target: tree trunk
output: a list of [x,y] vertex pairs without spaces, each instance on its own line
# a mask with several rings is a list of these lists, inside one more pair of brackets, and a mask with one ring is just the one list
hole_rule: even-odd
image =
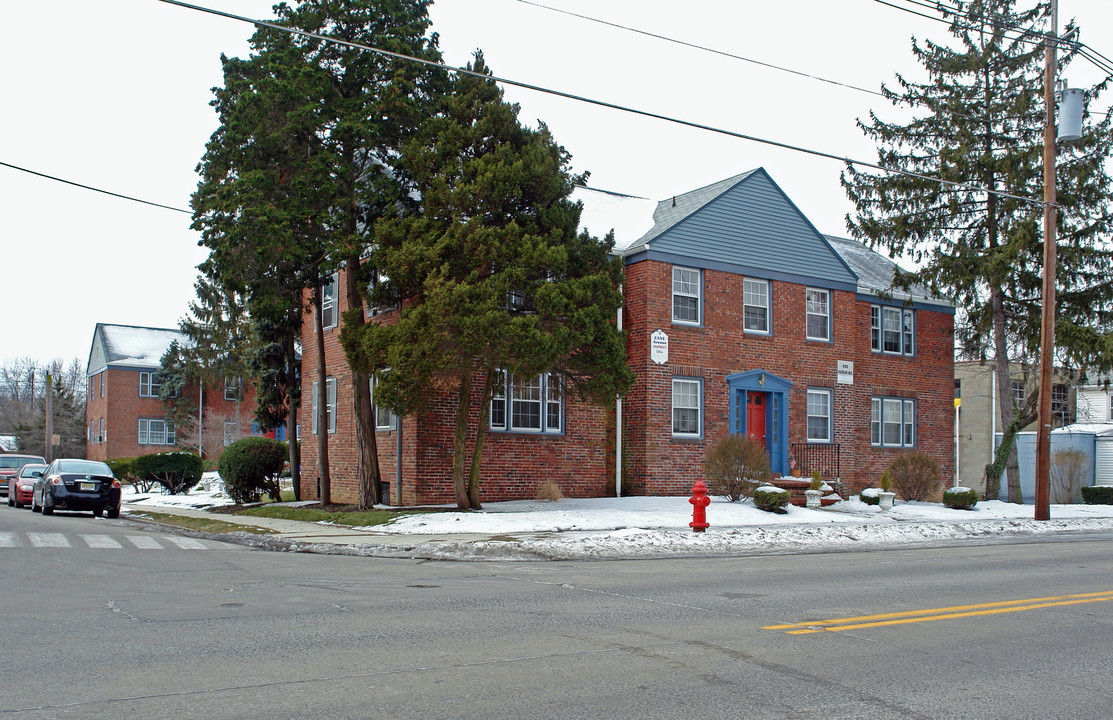
[[316,333],[318,401],[316,410],[317,428],[319,482],[319,500],[322,506],[331,504],[330,480],[328,450],[328,417],[327,413],[328,395],[325,359],[322,296],[319,284],[314,290],[314,309]]
[[453,452],[453,484],[458,508],[462,510],[469,509],[471,505],[467,490],[465,473],[466,459],[466,445],[468,420],[470,413],[471,389],[471,368],[467,367],[461,372]]
[[483,392],[481,396],[479,412],[479,418],[468,483],[467,493],[471,509],[478,510],[482,508],[479,497],[479,479],[482,448],[488,429],[490,401],[496,372],[493,368],[488,368],[485,376]]
[[286,336],[284,344],[287,366],[288,388],[287,392],[288,404],[288,410],[286,422],[286,431],[289,454],[290,469],[295,501],[300,501],[302,497],[300,481],[300,444],[297,434],[297,419],[299,403],[294,403],[294,394],[292,390],[298,371],[294,339],[292,334]]
[[[1011,390],[1010,366],[1005,328],[1005,315],[1003,305],[1003,291],[995,289],[992,296],[993,326],[995,361],[995,368],[998,390],[997,397],[1001,418],[1002,430],[1009,427],[1015,419],[1016,411]],[[1007,487],[1007,501],[1013,503],[1022,503],[1023,499],[1019,481],[1018,463],[1015,448],[1015,442],[1012,442],[1006,467]]]
[[[354,370],[352,374],[354,415],[356,423],[358,451],[359,495],[359,509],[369,509],[380,502],[381,479],[374,417],[370,394],[369,377]],[[364,323],[363,303],[359,280],[360,258],[356,253],[347,257],[346,293],[349,312],[345,314],[345,322],[351,321],[356,330]]]

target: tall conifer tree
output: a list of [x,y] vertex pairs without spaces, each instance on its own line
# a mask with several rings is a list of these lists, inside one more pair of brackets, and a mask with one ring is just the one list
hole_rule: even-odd
[[[993,360],[1003,427],[1014,429],[1033,418],[1034,403],[1026,410],[1016,405],[1010,390],[1010,361],[1025,363],[1039,356],[1042,276],[1043,207],[985,190],[1038,200],[1043,196],[1042,141],[1046,110],[1043,101],[1043,34],[1050,31],[1047,3],[1020,10],[1015,0],[956,0],[944,14],[955,42],[953,46],[912,40],[912,52],[928,74],[927,82],[914,82],[897,75],[898,88],[881,88],[893,105],[909,108],[916,118],[905,124],[884,122],[874,113],[859,127],[878,144],[879,166],[919,173],[927,178],[848,168],[841,180],[857,211],[846,220],[851,235],[910,259],[920,268],[912,274],[897,273],[895,287],[921,282],[958,304],[957,347],[966,358]],[[1113,285],[1108,280],[1113,264],[1109,241],[1110,177],[1104,165],[1112,145],[1108,115],[1099,122],[1085,122],[1083,139],[1063,148],[1058,160],[1058,284],[1057,361],[1073,368],[1108,367],[1113,357],[1105,347],[1113,306]],[[1014,451],[1008,473],[1008,499],[1022,501]],[[996,497],[1000,465],[987,466],[987,496]],[[938,179],[985,189],[975,190],[943,185]],[[1091,99],[1105,88],[1105,82],[1091,89]],[[1069,63],[1071,51],[1059,55]]]

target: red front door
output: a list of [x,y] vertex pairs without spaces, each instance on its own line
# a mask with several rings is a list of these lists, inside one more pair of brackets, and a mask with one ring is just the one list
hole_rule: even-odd
[[747,410],[746,431],[747,435],[758,440],[764,445],[766,440],[766,393],[747,392]]

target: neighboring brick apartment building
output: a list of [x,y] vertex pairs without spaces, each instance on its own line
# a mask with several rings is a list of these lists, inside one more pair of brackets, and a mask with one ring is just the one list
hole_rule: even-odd
[[[761,168],[664,201],[654,211],[654,227],[624,250],[626,269],[624,316],[629,361],[638,378],[621,405],[622,454],[616,461],[616,407],[598,408],[570,401],[548,377],[513,379],[507,394],[492,403],[492,426],[483,450],[481,494],[486,501],[531,498],[539,484],[552,479],[571,497],[623,494],[685,494],[701,475],[708,445],[728,432],[751,434],[765,441],[774,471],[788,475],[793,459],[806,471],[814,466],[851,489],[873,484],[899,450],[924,449],[943,465],[946,477],[953,475],[953,307],[920,289],[890,292],[893,263],[858,243],[821,235]],[[401,419],[380,412],[378,442],[383,477],[393,483],[391,501],[407,504],[452,501],[451,458],[454,401],[446,396],[422,416]],[[329,404],[330,463],[335,501],[353,501],[356,493],[356,458],[350,394],[351,378],[339,346],[337,320],[344,307],[339,273],[325,293],[327,395],[316,390],[315,334],[311,314],[303,326],[303,418],[323,396]],[[316,475],[316,429],[303,436],[303,475],[309,491]],[[368,314],[368,322],[390,321],[390,311]]]
[[[158,374],[162,356],[174,340],[185,343],[185,336],[176,329],[142,327],[97,323],[87,365],[87,459],[103,460],[131,457],[175,449],[177,437],[172,423],[167,423],[165,407],[159,397]],[[236,425],[235,389],[233,381],[229,387],[208,388],[201,394],[196,386],[187,387],[185,392],[197,399],[205,418],[225,418],[222,442],[216,443],[204,442],[206,460],[215,460],[208,449],[222,447],[243,434]],[[253,425],[254,394],[250,386],[245,389],[240,408],[241,423],[249,430]],[[211,423],[206,422],[202,430],[211,428]]]

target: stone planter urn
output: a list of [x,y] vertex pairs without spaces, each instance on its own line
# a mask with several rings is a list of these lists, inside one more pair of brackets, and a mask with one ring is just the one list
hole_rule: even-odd
[[821,505],[821,501],[822,491],[817,489],[806,489],[804,492],[806,500],[806,508],[819,508]]
[[882,511],[884,511],[892,509],[894,503],[895,493],[890,491],[890,492],[883,491],[878,494],[879,502],[879,506]]

